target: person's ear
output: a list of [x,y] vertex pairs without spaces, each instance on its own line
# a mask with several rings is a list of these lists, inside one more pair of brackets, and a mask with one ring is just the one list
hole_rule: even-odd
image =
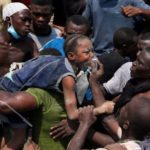
[[127,121],[124,121],[122,128],[125,130],[127,130],[128,129],[130,124],[129,120],[125,120]]
[[75,58],[75,54],[72,52],[68,52],[67,56],[69,60],[74,60]]
[[11,24],[11,20],[10,17],[6,17],[6,22],[10,25]]
[[67,36],[66,27],[64,27],[64,31],[62,35],[65,39]]

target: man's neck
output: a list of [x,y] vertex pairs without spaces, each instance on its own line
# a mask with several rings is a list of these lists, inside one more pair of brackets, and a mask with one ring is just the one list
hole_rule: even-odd
[[51,30],[52,30],[50,26],[48,26],[42,29],[35,27],[33,29],[33,33],[36,35],[43,36],[47,36],[51,34]]

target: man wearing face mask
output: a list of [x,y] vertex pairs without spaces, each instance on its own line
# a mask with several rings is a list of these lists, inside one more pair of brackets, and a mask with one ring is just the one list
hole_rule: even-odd
[[[28,8],[24,4],[16,2],[12,3],[10,3],[4,6],[3,9],[2,14],[3,24],[2,29],[0,35],[0,45],[1,45],[0,49],[1,51],[0,52],[5,49],[6,52],[7,50],[8,56],[7,61],[9,64],[9,65],[14,61],[18,62],[23,61],[25,61],[25,58],[30,59],[38,55],[37,47],[32,39],[28,37],[28,33],[30,32],[32,17],[31,19],[31,14]],[[14,57],[13,60],[10,60],[11,56],[16,54],[20,55],[20,57],[18,61],[18,56]],[[17,51],[16,47],[19,50]],[[16,51],[18,52],[16,53],[15,53]]]

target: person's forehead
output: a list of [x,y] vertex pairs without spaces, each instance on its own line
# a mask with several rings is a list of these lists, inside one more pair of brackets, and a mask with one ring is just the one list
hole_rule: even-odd
[[92,46],[92,42],[87,38],[82,38],[84,39],[78,39],[77,43],[78,41],[78,46],[82,47],[83,46],[90,46],[88,45]]
[[67,24],[66,28],[69,29],[80,29],[81,31],[81,29],[85,30],[87,28],[86,24],[81,24],[79,25],[71,21]]
[[41,5],[43,6],[35,4],[31,4],[31,12],[44,12],[42,13],[50,12],[51,11],[51,7],[48,5]]
[[22,10],[18,12],[17,12],[11,16],[14,17],[31,17],[31,12],[30,11],[26,9],[27,10]]

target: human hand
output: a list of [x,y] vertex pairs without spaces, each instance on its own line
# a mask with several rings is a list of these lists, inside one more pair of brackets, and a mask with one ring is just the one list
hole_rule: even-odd
[[89,78],[89,80],[90,82],[95,81],[97,82],[100,78],[101,77],[103,76],[104,72],[103,64],[99,61],[98,62],[98,58],[97,60],[91,61],[90,65],[91,63],[91,72]]
[[129,17],[131,17],[137,15],[142,14],[142,9],[140,8],[129,5],[128,6],[122,7],[121,6],[122,10],[123,14],[124,14]]
[[10,66],[9,71],[10,72],[14,71],[18,69],[21,69],[23,67],[24,63],[13,62]]
[[62,139],[73,134],[74,132],[75,134],[75,130],[74,127],[73,127],[71,122],[68,121],[70,120],[64,119],[63,120],[54,126],[50,128],[50,133],[49,133],[52,138],[55,139],[60,139],[58,138]]
[[23,150],[40,150],[40,148],[34,141],[33,142],[31,138],[28,138],[27,142],[24,144]]
[[7,59],[9,52],[10,45],[9,44],[5,42],[0,40],[0,64],[4,64],[6,62],[7,64],[8,59]]
[[85,126],[85,124],[89,126],[89,127],[96,121],[96,117],[93,112],[94,108],[94,106],[86,106],[88,107],[83,107],[79,108],[79,120],[80,124],[84,124]]
[[103,103],[100,107],[100,108],[105,110],[103,111],[106,113],[112,113],[114,110],[115,103],[112,101],[107,101]]
[[94,115],[99,115],[105,113],[112,113],[114,109],[115,103],[112,101],[107,101],[105,102],[101,105],[100,106],[95,108],[94,111]]

